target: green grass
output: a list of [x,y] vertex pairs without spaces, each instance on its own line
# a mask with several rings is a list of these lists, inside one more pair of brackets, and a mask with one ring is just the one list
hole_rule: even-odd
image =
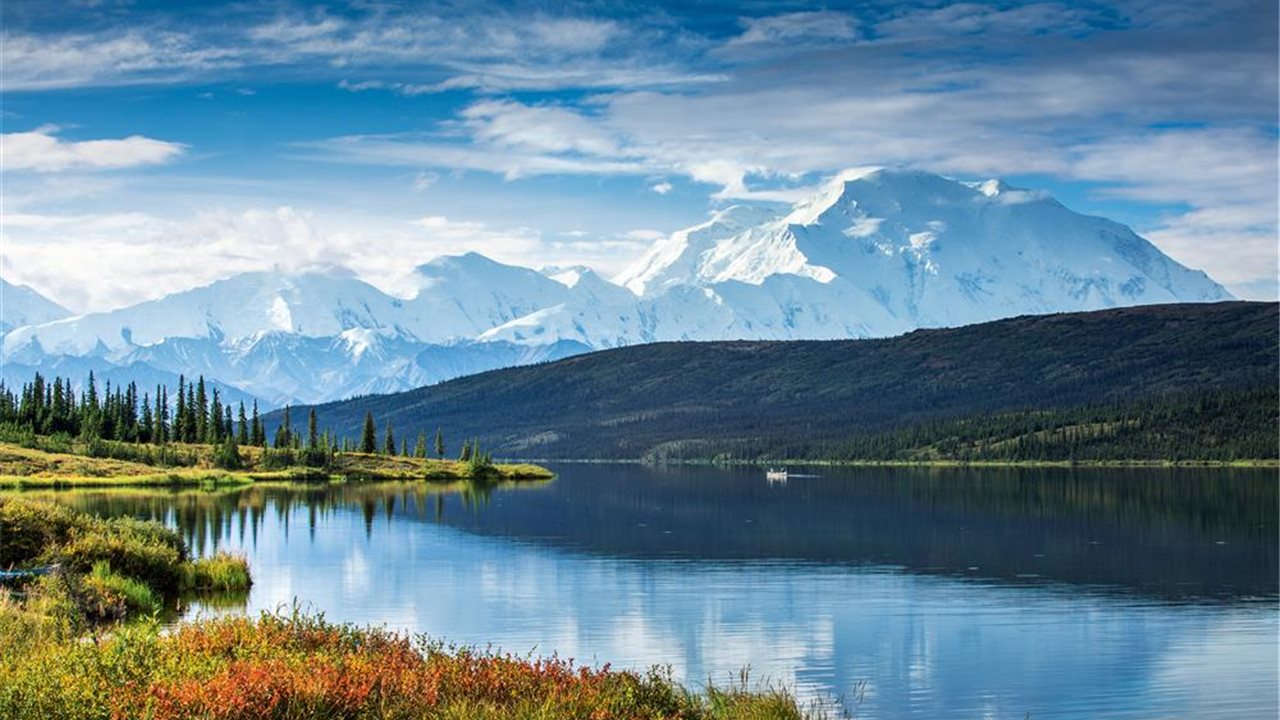
[[147,584],[130,577],[114,572],[108,561],[98,561],[83,582],[86,588],[92,588],[97,594],[110,598],[117,597],[123,605],[126,612],[138,614],[153,614],[161,609],[161,601]]
[[210,591],[223,593],[232,592],[242,592],[248,590],[251,584],[251,580],[247,561],[244,557],[223,552],[219,552],[211,556],[194,560],[184,566],[182,589],[188,591]]

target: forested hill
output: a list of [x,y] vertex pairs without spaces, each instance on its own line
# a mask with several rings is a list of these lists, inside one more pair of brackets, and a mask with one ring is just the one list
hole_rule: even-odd
[[369,411],[380,429],[389,421],[401,437],[443,428],[452,450],[462,438],[476,438],[496,455],[541,458],[708,458],[959,459],[1207,459],[1274,458],[1277,454],[1277,383],[1280,316],[1275,303],[1228,302],[1211,304],[1177,304],[1017,318],[952,329],[922,330],[889,340],[659,343],[599,352],[535,366],[499,370],[398,394],[365,397],[317,406],[320,425],[356,438]]

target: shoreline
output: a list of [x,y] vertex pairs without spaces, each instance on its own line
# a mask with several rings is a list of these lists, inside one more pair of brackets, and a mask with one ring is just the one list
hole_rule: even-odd
[[820,459],[768,460],[737,460],[721,461],[706,459],[681,459],[654,461],[641,458],[607,459],[579,458],[502,458],[506,462],[591,465],[622,464],[626,465],[712,467],[858,467],[967,468],[1031,468],[1146,469],[1280,469],[1280,459],[1254,459],[1229,461],[1207,460],[1108,460],[1074,461],[1047,460],[1043,461],[945,460],[824,460]]
[[[527,481],[552,479],[555,475],[549,469],[527,463],[498,463],[479,466],[460,460],[352,453],[337,453],[323,466],[289,465],[270,468],[264,449],[254,447],[239,450],[241,461],[246,467],[227,469],[214,466],[214,448],[207,445],[173,445],[173,451],[183,453],[191,464],[177,465],[152,464],[143,460],[96,456],[47,448],[21,446],[0,441],[0,489],[147,487],[158,488],[204,488],[239,487],[261,482],[401,481],[443,482],[460,481]],[[129,452],[153,452],[153,446],[125,446]]]

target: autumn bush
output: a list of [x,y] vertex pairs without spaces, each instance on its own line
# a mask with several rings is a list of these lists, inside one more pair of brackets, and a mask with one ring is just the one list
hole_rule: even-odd
[[570,660],[529,658],[448,647],[381,630],[337,625],[295,611],[252,618],[226,617],[187,623],[165,634],[155,623],[134,624],[90,642],[50,634],[23,653],[0,655],[0,716],[20,720],[55,717],[70,720],[123,720],[127,718],[229,720],[262,720],[395,718],[645,720],[658,719],[801,718],[808,717],[789,694],[780,690],[735,688],[693,693],[674,683],[665,671],[639,673],[577,666]]

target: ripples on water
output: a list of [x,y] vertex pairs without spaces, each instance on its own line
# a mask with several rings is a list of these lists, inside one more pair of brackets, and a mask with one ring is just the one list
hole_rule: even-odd
[[1273,718],[1277,716],[1277,488],[1273,471],[826,470],[782,484],[768,484],[760,471],[571,465],[554,482],[520,487],[431,486],[414,483],[313,486],[261,486],[221,493],[82,492],[57,494],[61,500],[96,512],[156,518],[178,526],[200,553],[221,547],[247,553],[254,571],[255,587],[238,609],[273,609],[300,599],[335,620],[385,625],[454,641],[632,667],[664,664],[686,682],[727,681],[748,664],[755,679],[786,683],[806,697],[841,696],[859,718],[1155,718],[1172,717]]

